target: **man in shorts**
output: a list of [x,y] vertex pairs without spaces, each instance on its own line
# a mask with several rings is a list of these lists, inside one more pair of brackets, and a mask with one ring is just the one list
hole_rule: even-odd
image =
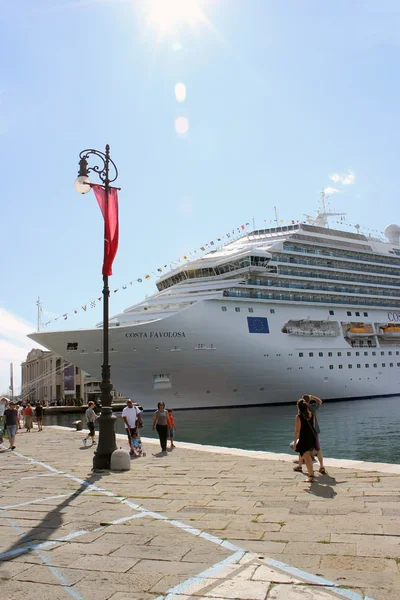
[[89,400],[87,409],[85,415],[86,420],[89,431],[88,435],[83,440],[83,444],[86,446],[87,441],[90,436],[92,440],[92,445],[96,444],[95,439],[95,422],[98,417],[94,410],[94,402]]
[[137,435],[137,422],[141,411],[138,407],[133,405],[132,399],[127,399],[126,403],[127,405],[122,412],[122,416],[124,423],[125,429],[128,437],[130,448],[130,454],[133,455],[132,441]]
[[18,414],[14,402],[10,402],[8,408],[6,408],[4,412],[5,422],[8,434],[10,446],[9,449],[14,451],[15,447],[15,439],[18,426]]

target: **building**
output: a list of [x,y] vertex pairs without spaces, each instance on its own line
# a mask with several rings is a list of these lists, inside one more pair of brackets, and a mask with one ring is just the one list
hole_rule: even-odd
[[[28,353],[26,361],[21,364],[22,375],[21,394],[21,400],[41,401],[47,404],[54,402],[65,404],[85,404],[90,400],[95,400],[99,398],[101,393],[100,386],[100,381],[91,376],[61,357],[52,352],[38,349],[33,349]],[[113,390],[114,399],[121,399],[121,394]]]

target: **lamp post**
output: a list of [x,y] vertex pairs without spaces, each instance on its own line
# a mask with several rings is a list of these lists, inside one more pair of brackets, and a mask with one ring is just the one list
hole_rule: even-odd
[[[109,292],[108,275],[103,275],[103,356],[101,388],[101,414],[98,420],[99,424],[99,441],[93,460],[93,470],[110,469],[111,454],[117,449],[114,428],[116,417],[113,416],[111,407],[112,399],[112,388],[109,358]],[[107,213],[110,186],[118,177],[117,167],[110,157],[110,148],[107,143],[105,153],[92,149],[83,150],[80,154],[78,177],[73,185],[78,193],[85,194],[91,190],[91,182],[89,178],[89,171],[98,175],[105,193],[105,213]],[[88,167],[88,159],[92,156],[96,157],[96,164]],[[110,167],[113,169],[110,177]],[[104,237],[106,238],[106,231]]]

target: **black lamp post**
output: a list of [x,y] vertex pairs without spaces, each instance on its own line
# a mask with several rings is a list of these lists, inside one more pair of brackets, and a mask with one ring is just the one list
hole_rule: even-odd
[[[110,469],[111,455],[117,448],[114,427],[116,418],[112,413],[112,396],[111,392],[112,388],[109,359],[109,291],[108,276],[103,274],[103,356],[101,390],[101,414],[98,420],[99,424],[99,441],[93,460],[93,469]],[[88,175],[90,171],[97,174],[105,191],[105,214],[107,214],[108,201],[110,185],[117,179],[118,175],[117,167],[110,157],[110,149],[107,143],[105,153],[92,149],[83,150],[80,154],[79,171],[74,186],[77,192],[83,194],[88,193],[91,188],[91,182]],[[96,166],[88,167],[88,160],[90,156],[94,156],[98,159]],[[113,170],[110,178],[110,165]]]

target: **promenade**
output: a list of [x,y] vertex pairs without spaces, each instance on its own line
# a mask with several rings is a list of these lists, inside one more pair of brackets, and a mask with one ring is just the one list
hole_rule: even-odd
[[[18,433],[14,453],[0,449],[0,598],[7,600],[233,600],[328,600],[343,598],[350,600],[399,600],[400,593],[400,466],[326,459],[328,475],[319,475],[315,483],[307,484],[304,475],[292,471],[294,456],[208,447],[176,442],[178,447],[166,456],[160,456],[158,442],[143,437],[146,456],[132,461],[130,472],[91,472],[93,449],[82,446],[82,432],[58,427],[47,427],[42,432]],[[127,440],[117,435],[117,445],[127,449]]]

